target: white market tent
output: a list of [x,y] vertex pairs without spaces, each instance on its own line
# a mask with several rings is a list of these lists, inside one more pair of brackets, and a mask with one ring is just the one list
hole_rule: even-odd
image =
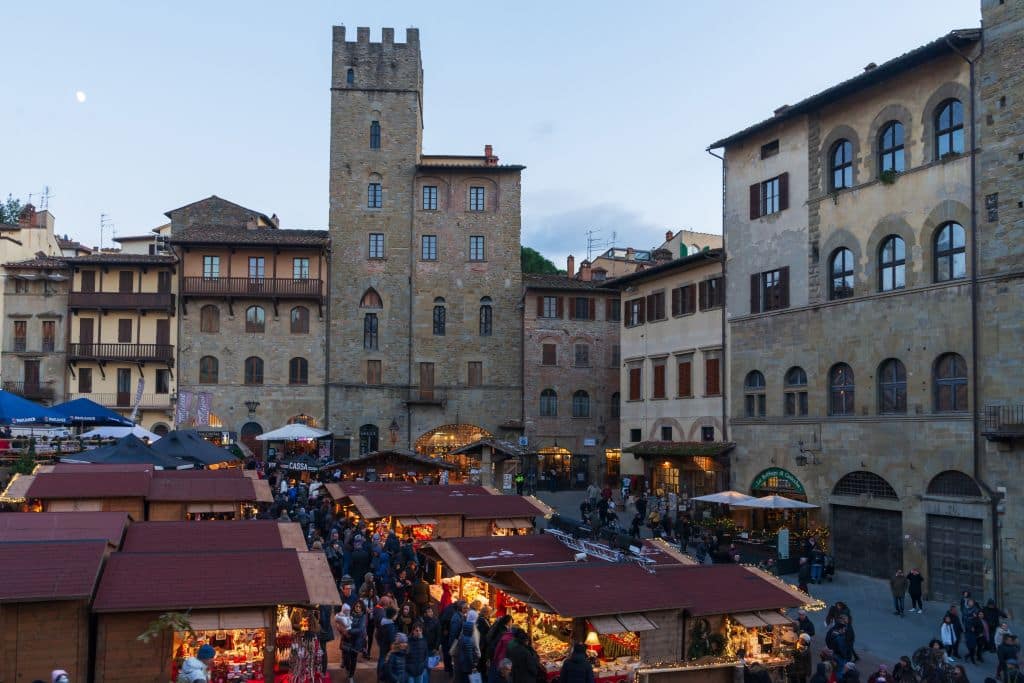
[[129,434],[133,435],[140,439],[148,439],[150,443],[157,441],[162,437],[138,425],[131,426],[133,427],[109,426],[98,427],[82,434],[81,438],[92,438],[94,437],[119,439]]
[[280,428],[256,436],[256,439],[262,441],[292,441],[304,439],[317,439],[330,436],[332,432],[316,429],[300,423],[296,423],[286,425]]
[[756,507],[757,498],[735,491],[729,490],[692,498],[691,500],[697,501],[723,504],[742,507]]
[[748,507],[762,509],[816,509],[820,506],[776,495],[770,495],[755,499],[755,500],[745,505]]

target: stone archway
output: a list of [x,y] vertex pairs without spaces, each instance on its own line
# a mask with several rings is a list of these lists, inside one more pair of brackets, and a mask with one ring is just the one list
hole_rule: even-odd
[[464,473],[470,469],[477,460],[465,455],[454,456],[450,453],[456,449],[484,438],[493,438],[493,434],[478,426],[470,424],[446,424],[426,432],[416,439],[414,449],[417,453],[431,457],[439,457],[459,466],[460,470]]
[[264,452],[264,442],[257,440],[256,437],[263,434],[264,430],[260,424],[256,422],[247,422],[241,428],[239,435],[241,441],[253,454],[257,458],[262,460]]

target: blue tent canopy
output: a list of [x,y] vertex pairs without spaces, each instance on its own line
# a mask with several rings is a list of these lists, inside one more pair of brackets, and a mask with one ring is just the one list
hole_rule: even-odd
[[182,460],[156,452],[135,436],[130,434],[109,445],[63,457],[61,462],[72,463],[120,464],[149,464],[164,469],[185,469],[193,467],[193,463]]
[[0,390],[0,424],[7,425],[38,424],[63,425],[68,423],[68,419],[63,415],[49,408],[36,404],[8,391]]
[[127,418],[87,398],[78,398],[52,407],[53,411],[62,415],[71,423],[76,424],[95,426],[132,426],[133,422]]

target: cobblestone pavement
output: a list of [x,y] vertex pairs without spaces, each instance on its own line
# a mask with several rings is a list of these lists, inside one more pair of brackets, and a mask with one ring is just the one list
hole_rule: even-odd
[[[852,613],[856,636],[855,648],[861,658],[858,667],[864,680],[883,663],[891,668],[902,655],[911,656],[916,649],[927,644],[933,638],[938,636],[939,625],[948,605],[937,602],[925,602],[924,614],[908,613],[902,618],[893,613],[892,599],[887,581],[839,571],[833,581],[810,586],[811,594],[830,605],[840,599],[848,604]],[[538,497],[567,517],[578,518],[583,491],[541,492],[537,493]],[[984,665],[973,665],[962,660],[971,682],[980,683],[988,676],[995,676],[995,653],[986,653]],[[823,647],[826,628],[824,622],[825,610],[808,614],[817,629],[812,646],[817,650]],[[627,527],[636,511],[631,508],[619,511],[620,521]],[[795,585],[796,575],[783,577]],[[1010,621],[1011,629],[1018,633],[1018,625]],[[961,647],[961,654],[965,654],[965,648]]]

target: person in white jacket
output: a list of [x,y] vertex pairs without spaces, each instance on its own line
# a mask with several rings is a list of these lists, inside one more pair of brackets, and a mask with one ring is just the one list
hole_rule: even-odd
[[199,681],[207,683],[211,680],[210,675],[210,667],[215,657],[216,653],[213,647],[208,644],[204,644],[198,650],[195,657],[190,657],[184,660],[177,679],[177,683],[195,683]]
[[945,648],[950,661],[956,661],[953,657],[954,648],[956,644],[957,636],[955,628],[952,622],[952,616],[947,614],[944,618],[940,628],[940,639],[943,646]]

